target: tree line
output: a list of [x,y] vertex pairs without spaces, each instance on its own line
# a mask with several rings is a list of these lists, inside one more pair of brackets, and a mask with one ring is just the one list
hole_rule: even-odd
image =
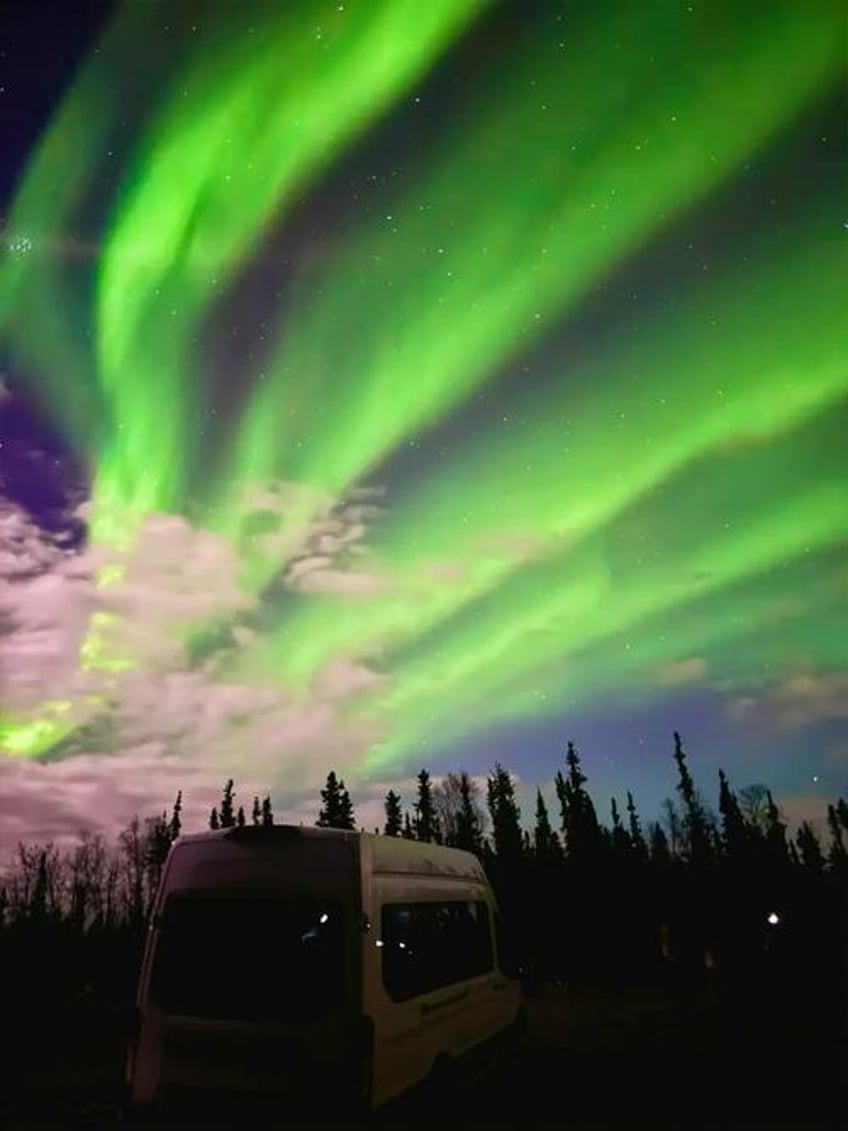
[[[570,741],[553,782],[557,811],[552,815],[539,788],[532,821],[524,826],[512,774],[497,762],[482,787],[464,770],[435,780],[425,768],[417,774],[408,806],[394,789],[385,794],[381,834],[465,849],[479,855],[496,892],[505,924],[510,961],[531,987],[550,979],[593,984],[669,979],[692,985],[713,978],[730,994],[759,993],[759,1003],[773,991],[785,1005],[788,993],[829,1003],[831,1014],[845,988],[846,912],[848,905],[848,805],[841,797],[828,807],[828,837],[823,841],[807,821],[791,836],[769,789],[759,785],[735,791],[726,772],[719,771],[716,811],[707,804],[695,784],[680,735],[675,732],[671,754],[677,773],[675,797],[663,802],[661,818],[643,825],[632,794],[610,799],[606,817],[599,816],[577,748]],[[65,1000],[130,1004],[151,907],[170,845],[183,832],[181,792],[169,813],[130,821],[112,847],[100,836],[86,835],[64,853],[54,845],[19,845],[0,888],[0,966],[6,1005],[17,1003],[31,1018]],[[271,799],[255,797],[248,817],[229,779],[208,819],[210,829],[274,824]],[[322,789],[318,827],[357,829],[355,809],[344,780],[331,770]]]

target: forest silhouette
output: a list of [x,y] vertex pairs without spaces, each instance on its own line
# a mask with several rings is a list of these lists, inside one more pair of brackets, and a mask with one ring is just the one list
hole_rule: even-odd
[[[504,966],[532,998],[557,985],[605,993],[657,986],[673,994],[707,990],[736,1016],[756,1016],[762,1024],[798,1027],[836,1044],[848,1038],[848,803],[839,797],[828,808],[828,836],[822,840],[808,822],[791,835],[768,788],[756,785],[737,791],[721,770],[715,811],[697,790],[679,734],[673,734],[676,796],[663,802],[661,819],[643,825],[631,793],[609,802],[607,819],[601,819],[577,751],[571,742],[553,782],[558,811],[552,816],[539,789],[532,820],[525,828],[511,773],[497,762],[482,787],[464,770],[436,780],[423,768],[411,784],[409,805],[392,789],[385,795],[382,834],[449,845],[478,854],[499,900],[505,929]],[[132,1020],[133,1002],[148,920],[170,845],[184,830],[180,792],[170,813],[133,818],[111,845],[100,835],[83,835],[74,847],[20,843],[0,882],[0,977],[5,1018],[16,1038],[6,1069],[12,1078],[34,1054],[62,1059],[64,1048],[88,1041],[90,1057],[117,1073]],[[254,797],[246,812],[230,779],[207,820],[210,828],[274,824],[271,797]],[[357,829],[356,812],[344,780],[331,770],[321,791],[319,827]]]

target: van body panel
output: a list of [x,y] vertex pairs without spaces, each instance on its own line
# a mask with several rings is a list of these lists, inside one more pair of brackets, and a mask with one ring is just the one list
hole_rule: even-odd
[[275,826],[269,829],[224,830],[180,838],[171,849],[158,893],[139,980],[137,1040],[127,1063],[128,1091],[137,1104],[157,1103],[182,1090],[296,1095],[333,1078],[336,1103],[349,1099],[376,1107],[424,1080],[439,1058],[459,1059],[480,1050],[517,1020],[520,988],[500,973],[492,920],[497,907],[482,866],[475,856],[454,849],[363,833]]
[[402,1000],[394,1000],[386,986],[383,970],[387,952],[387,940],[382,937],[382,911],[388,907],[404,907],[417,903],[437,905],[442,902],[476,902],[483,898],[486,889],[477,883],[454,879],[436,885],[428,876],[419,884],[414,876],[375,875],[372,900],[374,931],[371,960],[373,967],[371,1001],[375,1027],[374,1093],[378,1104],[409,1088],[428,1075],[440,1054],[458,1058],[480,1039],[480,1018],[475,1014],[485,982],[490,979],[493,972],[458,983],[437,986]]

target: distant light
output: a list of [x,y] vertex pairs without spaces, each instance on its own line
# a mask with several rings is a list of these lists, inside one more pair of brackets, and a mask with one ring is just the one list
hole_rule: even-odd
[[813,775],[812,780],[816,784],[819,780],[819,775]]
[[319,921],[320,924],[324,924],[328,921],[329,917],[327,912],[321,914]]
[[406,949],[406,943],[402,941],[401,940],[398,944],[399,948]]
[[775,926],[780,923],[780,916],[775,912],[773,911],[768,915],[767,920],[770,925]]
[[380,948],[384,947],[384,941],[380,939],[376,940],[375,945]]

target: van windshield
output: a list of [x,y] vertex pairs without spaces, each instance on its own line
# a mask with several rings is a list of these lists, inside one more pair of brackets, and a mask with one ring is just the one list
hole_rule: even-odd
[[324,1017],[344,1003],[346,976],[344,916],[342,904],[327,898],[298,898],[252,892],[195,892],[171,894],[163,911],[156,946],[151,991],[153,999],[165,1012],[204,1019],[274,1022],[304,1022]]

